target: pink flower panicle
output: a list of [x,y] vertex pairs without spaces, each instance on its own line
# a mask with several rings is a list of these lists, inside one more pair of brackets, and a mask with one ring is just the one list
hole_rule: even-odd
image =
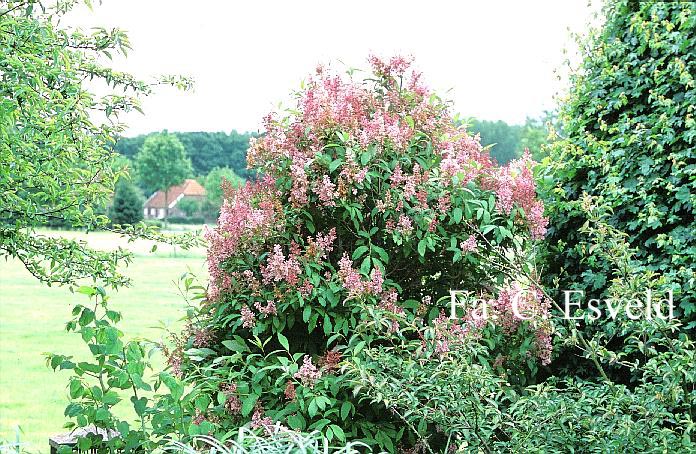
[[330,374],[335,371],[338,370],[338,366],[342,359],[342,355],[340,352],[333,350],[328,350],[325,354],[320,360],[320,364],[324,371]]
[[276,306],[274,301],[268,300],[265,306],[260,302],[258,301],[255,302],[254,305],[257,310],[266,317],[273,315],[277,315],[277,311]]
[[313,284],[307,279],[305,279],[303,283],[298,289],[300,293],[303,297],[307,297],[310,295],[314,288]]
[[381,269],[377,267],[372,270],[371,275],[371,280],[365,283],[365,287],[368,292],[375,295],[382,293],[384,280]]
[[413,224],[411,218],[405,214],[401,214],[400,216],[395,230],[402,235],[407,236],[413,231]]
[[272,434],[273,423],[272,419],[268,417],[264,417],[264,412],[263,407],[257,406],[252,415],[251,426],[252,429],[263,429],[266,434]]
[[366,287],[362,280],[358,271],[353,268],[353,262],[348,257],[346,252],[338,262],[339,267],[338,276],[343,286],[348,292],[348,299],[355,298],[360,296],[365,293]]
[[533,239],[542,239],[546,233],[548,220],[544,215],[544,205],[536,196],[536,188],[532,170],[533,162],[528,150],[525,150],[523,157],[510,163],[505,167],[499,169],[493,184],[497,199],[496,207],[499,212],[510,214],[515,203],[523,209],[529,225],[530,234]]
[[543,365],[550,364],[552,348],[550,324],[548,320],[550,305],[539,288],[524,288],[519,282],[513,282],[512,284],[500,290],[498,297],[492,304],[496,323],[501,326],[505,334],[510,335],[518,329],[524,319],[528,319],[535,334],[535,343],[537,356]]
[[309,237],[309,242],[310,246],[317,252],[320,259],[327,258],[328,254],[333,251],[333,245],[336,239],[336,231],[335,227],[332,227],[327,234],[318,233],[315,239]]
[[224,383],[220,385],[220,389],[224,394],[226,399],[225,402],[225,407],[227,411],[231,414],[240,414],[242,404],[237,393],[237,385],[234,383]]
[[253,328],[256,323],[256,317],[254,313],[249,307],[245,305],[241,310],[241,318],[243,322],[243,328]]
[[284,391],[285,398],[288,400],[291,400],[295,399],[296,395],[296,390],[294,385],[293,382],[288,380],[286,384],[286,387]]
[[477,241],[474,235],[470,235],[467,239],[468,240],[463,241],[460,246],[462,250],[464,253],[475,252],[478,250],[478,246]]
[[273,253],[269,256],[266,266],[261,265],[261,273],[266,284],[284,281],[290,285],[294,285],[298,282],[298,277],[301,273],[301,268],[299,262],[292,254],[286,259],[279,244],[276,244],[273,249]]
[[295,378],[301,381],[302,385],[308,387],[313,388],[314,384],[321,378],[321,371],[313,364],[310,355],[305,355],[303,359],[303,365],[299,369],[293,376]]
[[324,175],[321,181],[317,185],[315,191],[322,205],[328,207],[333,207],[336,205],[335,200],[338,196],[338,192],[336,190],[336,186],[331,180],[328,175]]
[[260,241],[267,237],[278,223],[274,221],[276,214],[274,201],[276,197],[275,182],[271,177],[267,176],[255,183],[248,182],[245,186],[232,190],[223,202],[217,226],[211,229],[207,227],[203,235],[208,242],[207,260],[210,277],[210,283],[207,296],[211,299],[217,299],[221,292],[229,289],[232,279],[221,269],[221,264],[241,250],[255,250]]
[[209,346],[212,344],[214,337],[210,330],[206,329],[195,329],[192,334],[194,338],[193,341],[193,346],[196,348],[204,348]]

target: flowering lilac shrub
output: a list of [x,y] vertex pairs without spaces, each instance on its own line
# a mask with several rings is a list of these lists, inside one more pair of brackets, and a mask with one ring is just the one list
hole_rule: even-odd
[[[340,76],[321,66],[296,95],[297,105],[290,111],[265,117],[265,134],[250,144],[248,165],[263,177],[237,190],[226,189],[218,225],[207,232],[210,282],[198,312],[193,317],[196,333],[169,358],[174,370],[198,390],[196,419],[190,434],[214,433],[220,438],[246,423],[262,431],[276,423],[304,431],[320,430],[329,440],[359,439],[370,445],[393,451],[397,445],[412,446],[413,436],[384,406],[373,404],[357,395],[342,366],[359,359],[362,346],[353,335],[369,316],[368,306],[391,318],[389,332],[398,333],[400,320],[436,328],[438,354],[444,357],[457,345],[448,340],[459,336],[486,346],[480,358],[518,384],[527,384],[539,365],[550,363],[552,329],[548,305],[533,285],[492,265],[491,249],[504,249],[524,259],[547,230],[542,204],[536,197],[529,154],[505,167],[497,167],[475,137],[455,125],[447,103],[426,88],[409,60],[397,57],[387,61],[371,57],[372,74],[366,77]],[[459,307],[450,318],[450,290],[465,290],[489,307],[488,318],[476,317],[472,308]]]

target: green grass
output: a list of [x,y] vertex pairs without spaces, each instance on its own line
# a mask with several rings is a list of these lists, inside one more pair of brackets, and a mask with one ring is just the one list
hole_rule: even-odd
[[[62,432],[64,422],[63,411],[68,401],[66,386],[69,373],[55,373],[45,365],[44,351],[86,357],[88,353],[79,336],[64,330],[65,322],[69,319],[72,305],[86,302],[86,296],[70,293],[67,288],[49,287],[39,284],[17,260],[0,261],[0,440],[14,440],[16,427],[21,426],[21,441],[30,443],[29,452],[48,452],[48,436]],[[159,247],[156,253],[149,253],[152,243],[141,241],[131,244],[110,233],[49,232],[44,234],[86,239],[94,248],[106,249],[121,245],[133,250],[136,256],[132,264],[124,271],[133,281],[133,286],[111,294],[111,306],[123,313],[124,320],[118,325],[127,338],[140,337],[159,339],[163,332],[156,327],[160,321],[175,328],[184,312],[185,304],[174,283],[183,272],[190,271],[205,279],[204,251],[175,251],[168,247]]]

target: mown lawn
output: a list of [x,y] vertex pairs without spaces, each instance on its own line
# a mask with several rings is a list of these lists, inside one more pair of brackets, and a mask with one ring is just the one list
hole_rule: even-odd
[[[49,287],[40,284],[15,260],[0,262],[0,390],[0,440],[14,440],[17,426],[21,427],[20,440],[31,444],[29,452],[48,452],[47,438],[52,434],[59,433],[64,422],[63,411],[67,401],[67,372],[55,373],[45,365],[44,352],[53,352],[85,357],[88,353],[79,336],[65,331],[64,327],[74,303],[85,301],[85,296],[71,293],[67,288]],[[133,286],[112,294],[111,306],[125,315],[120,327],[127,338],[140,337],[159,339],[163,333],[157,326],[160,321],[176,328],[184,312],[185,304],[174,283],[183,272],[190,271],[205,279],[204,253],[202,249],[184,252],[160,245],[156,253],[150,253],[151,243],[140,241],[129,245],[123,239],[108,233],[43,232],[49,234],[83,238],[94,247],[105,249],[120,245],[130,248],[136,255],[135,260],[125,271],[133,280]]]

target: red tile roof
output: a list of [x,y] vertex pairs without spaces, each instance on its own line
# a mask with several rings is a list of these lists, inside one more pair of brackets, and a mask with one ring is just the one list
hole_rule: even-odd
[[[167,191],[167,203],[172,204],[180,195],[202,197],[206,195],[205,189],[194,179],[186,179],[182,184],[170,187]],[[144,206],[146,208],[165,208],[165,192],[160,190],[153,194],[146,202]]]

